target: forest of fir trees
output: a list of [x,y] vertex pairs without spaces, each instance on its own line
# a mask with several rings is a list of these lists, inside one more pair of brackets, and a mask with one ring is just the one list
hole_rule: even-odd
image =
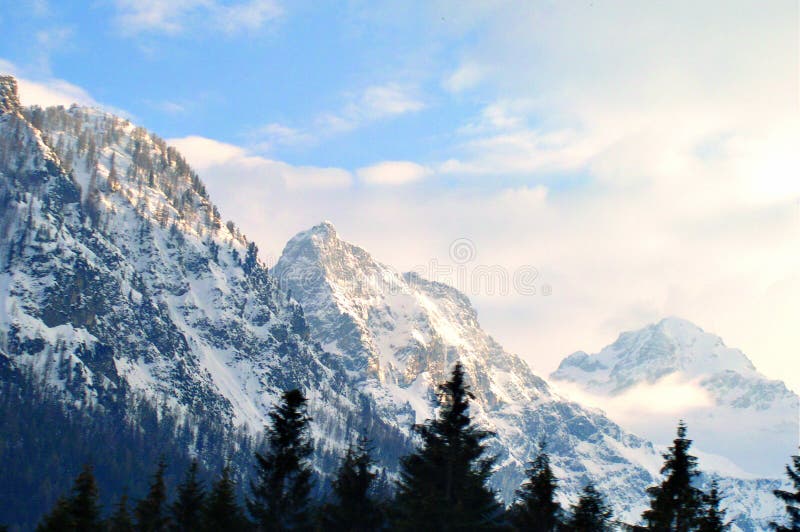
[[[551,467],[545,441],[527,470],[527,477],[510,506],[504,507],[488,485],[496,458],[488,454],[486,442],[493,435],[473,424],[469,414],[470,393],[461,364],[456,365],[449,380],[439,387],[437,416],[413,428],[419,438],[417,448],[401,460],[399,477],[391,490],[380,488],[369,441],[363,436],[346,450],[329,493],[320,501],[313,496],[316,479],[310,460],[313,450],[305,397],[298,389],[286,391],[270,415],[265,450],[253,452],[256,473],[240,491],[228,465],[224,463],[211,483],[203,480],[197,458],[190,462],[174,490],[165,481],[166,462],[159,460],[144,492],[134,499],[123,493],[110,509],[101,508],[93,466],[85,465],[71,487],[41,519],[35,530],[43,532],[58,531],[158,532],[165,531],[381,531],[459,531],[482,530],[552,532],[602,532],[612,530],[635,530],[716,532],[730,529],[716,481],[706,493],[697,487],[698,461],[691,453],[686,424],[680,422],[673,444],[664,455],[661,484],[646,489],[650,507],[642,514],[643,526],[626,524],[616,520],[612,509],[594,483],[586,484],[577,502],[565,509],[558,501],[558,481]],[[786,504],[786,516],[782,523],[770,523],[774,531],[800,531],[800,456],[794,456],[785,469],[795,491],[776,490],[774,494]]]

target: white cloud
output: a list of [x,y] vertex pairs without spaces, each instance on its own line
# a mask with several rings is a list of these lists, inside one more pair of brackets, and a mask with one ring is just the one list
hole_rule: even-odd
[[221,5],[217,7],[213,16],[217,17],[219,25],[226,33],[231,34],[243,30],[255,31],[259,29],[266,23],[282,14],[282,10],[278,4],[273,0],[250,0],[252,1],[229,5]]
[[[276,186],[291,190],[328,189],[347,187],[352,183],[352,175],[347,171],[339,168],[304,166],[297,166],[251,154],[241,147],[198,136],[172,139],[168,142],[181,151],[198,171],[212,179],[221,178],[238,184],[234,189],[237,196],[243,190],[248,190],[252,187],[267,190]],[[244,194],[243,199],[249,199],[252,197]],[[263,209],[263,204],[258,207]]]
[[362,182],[372,185],[404,185],[418,181],[430,175],[432,170],[421,165],[408,161],[385,161],[369,166],[358,169],[356,173]]
[[[605,410],[615,419],[630,421],[635,417],[658,415],[667,415],[677,418],[690,411],[714,406],[714,400],[699,382],[682,379],[679,375],[673,373],[653,383],[640,383],[619,395],[610,397],[592,395],[569,383],[558,383],[559,390],[584,404]],[[672,426],[668,423],[667,427],[671,430]]]
[[12,63],[0,58],[0,72],[12,75],[17,79],[21,104],[26,106],[37,105],[44,107],[61,105],[68,107],[74,103],[87,106],[100,107],[102,106],[84,89],[61,79],[53,78],[47,78],[34,81],[21,75],[23,71]]
[[247,157],[246,152],[243,148],[230,144],[217,141],[209,138],[198,136],[186,136],[188,137],[170,139],[169,143],[177,148],[183,155],[189,159],[191,164],[198,170],[205,170],[211,167],[221,165],[233,160],[241,160]]
[[379,120],[390,118],[422,110],[425,106],[424,102],[418,97],[416,88],[396,83],[388,83],[381,85],[371,85],[359,92],[347,96],[347,102],[339,112],[333,113],[324,113],[316,119],[316,127],[321,129],[328,134],[350,131]]
[[473,63],[464,63],[457,69],[446,77],[441,84],[448,92],[458,93],[472,88],[479,84],[484,78],[484,72],[482,68]]
[[323,139],[356,130],[376,122],[420,111],[425,107],[416,87],[397,83],[370,85],[369,87],[343,95],[344,103],[340,109],[334,112],[323,112],[315,117],[311,126],[305,127],[295,127],[278,123],[271,123],[253,130],[249,134],[252,140],[252,148],[259,151],[270,151],[279,146],[290,146],[311,145]]
[[298,146],[312,144],[315,140],[314,136],[308,132],[279,123],[270,123],[255,129],[248,133],[248,136],[254,140],[252,148],[258,151],[269,151],[280,146]]
[[254,0],[226,3],[216,0],[114,0],[117,11],[116,22],[121,31],[128,36],[143,33],[161,33],[171,35],[179,34],[190,28],[208,28],[230,34],[242,31],[254,31],[260,29],[267,22],[281,15],[282,11],[279,5],[273,0]]
[[378,118],[403,114],[421,110],[424,106],[422,102],[412,94],[411,90],[398,84],[387,84],[387,85],[367,87],[356,104],[353,113],[362,115],[371,118]]

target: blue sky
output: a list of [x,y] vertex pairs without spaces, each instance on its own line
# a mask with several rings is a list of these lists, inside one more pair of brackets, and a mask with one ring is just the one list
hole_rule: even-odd
[[[264,261],[275,261],[288,237],[326,218],[334,222],[341,235],[401,270],[450,261],[450,243],[466,237],[477,249],[473,266],[496,265],[509,272],[536,267],[537,295],[469,293],[487,330],[545,375],[570,351],[596,351],[620,333],[671,315],[683,316],[745,351],[765,373],[780,377],[787,366],[800,370],[800,328],[800,189],[798,151],[798,6],[795,0],[703,2],[576,1],[410,2],[243,0],[97,0],[80,3],[39,0],[0,0],[0,69],[18,76],[24,103],[94,105],[125,114],[177,146],[199,172],[225,217],[234,219],[260,247]],[[800,376],[789,384],[800,391]]]
[[[437,73],[455,62],[453,43],[469,42],[469,35],[437,34],[435,26],[448,24],[432,10],[418,10],[420,19],[409,12],[394,16],[369,17],[358,2],[294,2],[285,7],[274,2],[244,2],[246,6],[263,5],[263,19],[250,25],[242,21],[229,28],[213,18],[224,18],[205,2],[173,2],[177,7],[143,21],[147,9],[158,10],[153,2],[88,2],[78,10],[73,3],[28,2],[27,8],[5,10],[0,44],[6,58],[32,76],[63,78],[89,91],[96,100],[127,111],[147,127],[167,138],[198,134],[233,143],[253,146],[287,161],[326,166],[361,167],[382,159],[441,157],[442,147],[452,143],[452,133],[481,108],[482,95],[449,98]],[[336,125],[323,122],[326,115],[353,123]],[[302,131],[298,138],[277,126]],[[366,102],[371,90],[376,100]]]

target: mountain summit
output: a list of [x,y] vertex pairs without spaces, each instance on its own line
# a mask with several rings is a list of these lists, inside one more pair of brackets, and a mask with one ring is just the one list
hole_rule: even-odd
[[[600,406],[613,410],[622,402],[629,402],[627,426],[655,441],[666,441],[661,424],[654,419],[653,403],[683,403],[662,415],[673,418],[682,417],[690,424],[699,449],[725,457],[752,474],[779,475],[783,458],[797,449],[800,409],[797,396],[780,381],[770,379],[759,373],[748,357],[738,349],[727,347],[721,338],[684,319],[671,317],[638,330],[622,333],[615,342],[594,355],[578,352],[568,356],[551,376],[552,381],[573,386],[595,397]],[[686,401],[687,395],[696,397],[695,405]]]

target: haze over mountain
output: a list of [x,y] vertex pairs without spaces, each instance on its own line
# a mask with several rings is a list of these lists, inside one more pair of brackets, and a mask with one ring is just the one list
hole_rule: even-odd
[[550,378],[564,388],[579,392],[574,396],[606,409],[610,415],[638,434],[660,443],[667,443],[672,436],[664,424],[679,417],[687,420],[699,449],[726,458],[742,470],[755,475],[777,476],[781,470],[781,457],[796,451],[800,438],[800,403],[797,396],[781,381],[768,379],[759,372],[743,352],[726,346],[722,339],[683,319],[668,318],[636,331],[623,332],[615,342],[593,355],[578,351],[566,358]]

